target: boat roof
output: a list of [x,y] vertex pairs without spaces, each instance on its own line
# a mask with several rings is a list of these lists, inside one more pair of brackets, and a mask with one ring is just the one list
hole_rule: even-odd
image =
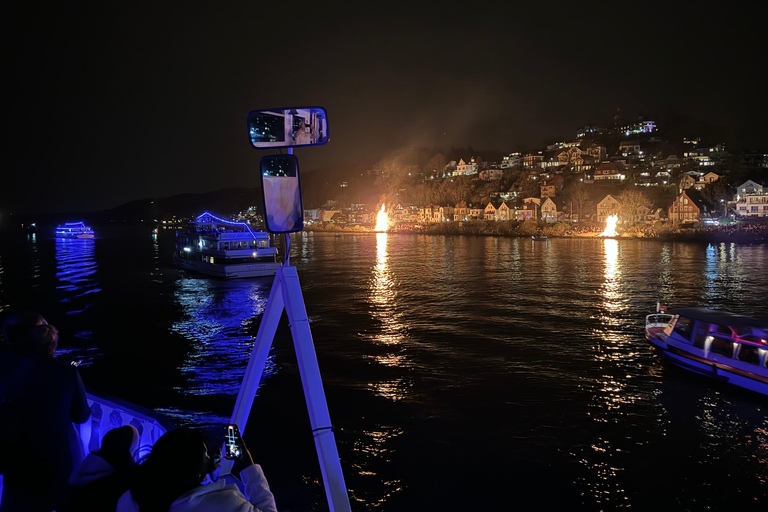
[[190,221],[189,224],[196,227],[207,226],[227,226],[231,228],[240,228],[243,232],[248,233],[255,239],[259,239],[268,238],[268,233],[261,231],[255,231],[248,223],[228,220],[221,218],[206,211],[196,217],[194,221]]
[[768,330],[768,321],[759,319],[752,317],[735,313],[725,310],[719,310],[696,307],[689,307],[687,308],[677,308],[670,310],[670,313],[697,320],[734,327],[749,327]]

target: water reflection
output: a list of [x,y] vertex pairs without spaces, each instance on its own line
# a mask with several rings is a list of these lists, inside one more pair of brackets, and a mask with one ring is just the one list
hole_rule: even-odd
[[621,271],[618,259],[619,254],[618,247],[618,241],[614,239],[604,239],[605,268],[605,281],[602,287],[602,292],[604,300],[604,307],[609,312],[614,312],[621,309],[621,300],[622,296],[621,289]]
[[57,268],[56,277],[59,283],[56,288],[61,292],[62,296],[58,301],[71,304],[67,312],[68,316],[81,313],[95,304],[95,298],[87,297],[101,291],[100,285],[96,277],[96,272],[98,267],[95,255],[95,241],[91,239],[72,239],[56,238],[56,256]]
[[359,486],[364,494],[360,494],[353,491],[350,497],[352,502],[356,502],[369,508],[378,508],[387,504],[392,495],[406,488],[399,479],[387,479],[385,474],[380,474],[379,468],[384,467],[393,462],[391,458],[392,452],[390,447],[393,441],[403,434],[403,428],[381,425],[375,429],[363,431],[361,437],[356,440],[352,449],[359,456],[354,466],[357,473],[366,484]]
[[[376,263],[371,281],[369,296],[369,303],[372,308],[372,317],[379,322],[379,327],[371,337],[373,342],[387,347],[386,352],[372,356],[375,361],[383,366],[403,368],[411,366],[409,359],[402,351],[401,344],[406,334],[406,327],[403,321],[403,315],[396,306],[397,298],[396,284],[389,267],[387,250],[388,238],[388,233],[376,233]],[[408,379],[400,377],[385,381],[378,381],[369,383],[369,387],[378,395],[395,401],[404,399],[410,392],[412,384]]]
[[[185,277],[178,280],[173,300],[182,310],[182,319],[173,324],[170,330],[188,340],[188,351],[179,369],[188,381],[175,389],[187,395],[236,395],[254,343],[256,331],[255,321],[264,312],[272,279],[219,280],[215,279]],[[274,357],[270,356],[267,361],[264,376],[269,376],[276,371]]]
[[[595,353],[595,360],[602,363],[600,367],[601,374],[591,386],[593,400],[589,404],[589,415],[594,422],[607,428],[619,422],[619,418],[629,414],[625,409],[641,399],[639,393],[630,391],[631,374],[621,369],[622,364],[634,365],[638,355],[631,347],[631,339],[622,327],[627,323],[621,316],[628,307],[619,254],[619,242],[614,239],[603,239],[605,267],[600,292],[602,300],[598,321],[594,334],[598,342]],[[592,501],[598,504],[610,503],[614,506],[620,506],[621,502],[628,499],[627,492],[621,482],[620,477],[624,471],[622,458],[623,446],[612,436],[598,435],[581,455],[580,463],[589,469],[590,477],[583,482],[590,490]],[[597,432],[604,430],[598,427]]]

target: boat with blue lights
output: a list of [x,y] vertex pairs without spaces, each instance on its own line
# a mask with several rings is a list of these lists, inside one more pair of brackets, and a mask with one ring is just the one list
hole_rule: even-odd
[[274,276],[281,264],[277,259],[277,248],[271,246],[268,232],[254,230],[248,223],[227,220],[205,211],[190,222],[190,229],[176,234],[176,247],[173,257],[174,263],[181,268],[216,277],[231,278],[241,278]]
[[758,319],[728,311],[693,307],[672,309],[668,311],[662,306],[657,313],[646,316],[645,333],[653,351],[675,365],[702,375],[768,396],[768,321]]
[[91,227],[86,226],[83,222],[74,222],[72,223],[66,223],[57,226],[55,233],[55,238],[91,239],[95,238],[95,234]]

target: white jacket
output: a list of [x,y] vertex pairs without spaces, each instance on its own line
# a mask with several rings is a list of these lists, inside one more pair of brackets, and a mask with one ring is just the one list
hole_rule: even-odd
[[111,475],[115,473],[115,468],[100,456],[94,453],[90,453],[75,469],[69,479],[69,484],[75,486],[84,486],[104,477]]
[[[183,494],[172,503],[169,512],[277,512],[274,499],[262,470],[257,463],[242,470],[240,476],[245,487],[245,496],[235,484],[227,485],[222,479],[215,482],[199,486]],[[139,512],[138,504],[134,500],[129,490],[119,499],[116,512]]]

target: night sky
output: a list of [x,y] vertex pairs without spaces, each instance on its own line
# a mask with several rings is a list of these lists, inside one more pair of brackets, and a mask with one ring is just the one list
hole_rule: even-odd
[[736,149],[768,149],[764,69],[767,43],[760,13],[729,6],[708,9],[689,2],[690,12],[669,2],[556,3],[536,2],[531,6],[470,1],[458,4],[406,2],[305,3],[280,1],[274,8],[264,0],[247,2],[203,1],[25,3],[5,10],[6,56],[6,122],[5,153],[11,156],[3,166],[0,213],[97,211],[138,199],[257,185],[258,159],[266,153],[249,147],[245,120],[248,110],[272,107],[321,105],[328,109],[331,141],[327,146],[295,150],[305,173],[340,164],[375,161],[392,151],[412,144],[443,148],[463,147],[514,152],[572,138],[578,126],[610,120],[618,107],[627,116],[701,126]]

